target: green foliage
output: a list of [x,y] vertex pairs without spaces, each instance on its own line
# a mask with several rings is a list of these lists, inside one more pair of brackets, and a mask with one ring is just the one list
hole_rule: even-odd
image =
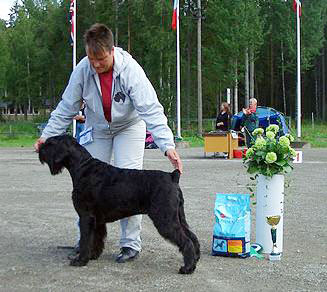
[[[315,122],[314,126],[313,127],[310,121],[304,121],[302,125],[302,137],[303,141],[305,141],[311,144],[311,147],[316,148],[327,148],[327,124],[322,122]],[[293,137],[296,137],[296,130],[297,129],[293,128],[291,129]]]
[[236,62],[239,64],[238,73],[242,75],[244,71],[243,64],[245,49],[250,48],[254,51],[258,51],[262,45],[263,39],[263,22],[259,16],[261,8],[256,0],[252,1],[242,1],[218,0],[216,1],[208,1],[208,5],[206,15],[206,19],[203,25],[204,38],[203,39],[203,57],[205,66],[203,72],[205,89],[204,94],[207,98],[204,102],[205,106],[210,100],[211,116],[214,115],[217,107],[216,102],[216,97],[218,92],[227,87],[233,87],[235,77],[235,66]]
[[0,147],[27,147],[31,148],[34,145],[36,138],[35,136],[5,136],[0,138]]
[[204,141],[203,137],[199,137],[199,136],[194,135],[192,136],[185,136],[183,137],[183,141],[189,142],[190,143],[190,147],[203,147],[204,143]]
[[[247,152],[245,157],[243,158],[243,162],[247,169],[247,172],[252,175],[261,174],[270,177],[276,174],[282,174],[289,173],[293,169],[292,165],[292,161],[296,154],[294,149],[290,147],[290,140],[294,139],[291,135],[283,136],[278,138],[270,139],[269,136],[271,132],[274,136],[280,130],[273,127],[271,127],[266,129],[266,136],[263,135],[263,129],[256,129],[255,131],[257,136],[253,146],[249,148]],[[276,124],[275,127],[279,127]]]
[[[288,107],[294,114],[296,89],[294,74],[296,67],[296,37],[295,14],[292,9],[293,0],[202,0],[202,70],[203,118],[215,118],[218,103],[223,99],[226,87],[233,88],[237,72],[239,91],[239,105],[243,107],[244,85],[244,56],[246,48],[254,52],[256,93],[259,98],[259,103],[281,109],[281,54],[283,46],[287,101]],[[69,0],[25,0],[15,2],[11,10],[10,20],[6,23],[0,19],[0,101],[10,101],[13,108],[21,108],[26,114],[29,103],[34,108],[43,107],[46,101],[54,109],[66,85],[72,70],[72,48],[69,42],[70,29],[69,18]],[[174,119],[176,115],[176,32],[171,30],[172,0],[95,0],[78,0],[77,24],[77,62],[85,56],[83,36],[86,29],[95,22],[102,22],[111,27],[119,45],[130,52],[133,56],[144,68],[155,89],[167,115]],[[187,128],[197,116],[197,1],[183,0],[180,4],[181,97],[181,108],[182,120],[187,121]],[[310,71],[321,54],[321,50],[326,43],[327,1],[323,0],[303,1],[301,24],[302,48],[302,70],[304,79],[308,85],[314,84],[314,77]],[[304,112],[311,112],[312,90],[309,86],[303,90]]]
[[38,124],[33,121],[14,121],[12,122],[0,123],[0,135],[5,136],[10,136],[8,137],[17,136],[15,137],[22,136],[35,136],[37,133],[37,125]]

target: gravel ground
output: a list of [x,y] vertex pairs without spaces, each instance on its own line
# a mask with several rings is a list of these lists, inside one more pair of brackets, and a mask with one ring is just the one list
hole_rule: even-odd
[[[286,189],[284,224],[284,252],[281,262],[274,263],[253,258],[241,259],[210,256],[214,218],[213,213],[215,193],[248,193],[246,186],[250,181],[240,160],[223,160],[203,157],[202,148],[180,149],[185,171],[180,181],[184,194],[186,215],[190,225],[200,240],[202,256],[193,275],[177,275],[182,259],[177,249],[160,237],[147,216],[144,216],[142,233],[143,249],[138,259],[130,263],[120,264],[114,263],[115,255],[118,251],[119,223],[108,224],[108,237],[105,250],[98,261],[91,261],[87,267],[77,268],[68,265],[67,250],[57,249],[57,245],[73,245],[76,237],[75,214],[71,201],[72,184],[67,171],[55,177],[51,176],[47,166],[42,166],[32,149],[24,148],[0,148],[0,259],[0,291],[174,291],[327,291],[327,149],[304,149],[304,163],[295,165],[295,170],[287,179],[290,183],[290,187]],[[170,171],[171,166],[158,150],[146,150],[144,169],[158,169]],[[252,205],[252,226],[254,226],[255,205]],[[254,232],[252,227],[252,241],[255,241]]]

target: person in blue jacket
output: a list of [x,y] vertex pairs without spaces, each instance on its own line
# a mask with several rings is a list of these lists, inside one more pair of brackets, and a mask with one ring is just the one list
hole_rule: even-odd
[[78,143],[80,142],[80,135],[82,131],[83,133],[85,122],[85,117],[84,113],[85,109],[84,101],[81,106],[81,108],[78,114],[73,118],[76,122],[76,130],[75,137]]
[[252,134],[252,133],[255,129],[259,127],[259,119],[256,112],[257,105],[257,101],[254,97],[249,100],[249,108],[243,108],[243,114],[241,122],[242,131],[243,130],[245,135],[247,148],[250,148],[254,142],[254,138]]
[[[155,142],[163,153],[167,156],[175,168],[182,172],[182,162],[176,150],[172,132],[167,124],[167,119],[153,87],[142,68],[129,53],[118,47],[114,47],[113,32],[103,24],[94,24],[85,32],[84,41],[87,56],[82,59],[73,71],[68,84],[57,107],[52,113],[47,125],[34,146],[37,152],[42,143],[48,138],[52,136],[63,134],[80,108],[81,100],[85,101],[85,129],[80,135],[80,143],[89,151],[92,156],[110,164],[113,155],[113,164],[117,167],[123,168],[142,169],[146,128],[151,132]],[[141,250],[141,215],[137,215],[120,220],[121,229],[120,246],[120,252],[116,258],[117,262],[122,263],[135,258]],[[79,252],[78,245],[75,252]]]

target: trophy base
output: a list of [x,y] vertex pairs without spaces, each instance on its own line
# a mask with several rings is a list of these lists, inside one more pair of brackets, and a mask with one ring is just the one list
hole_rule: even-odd
[[280,261],[281,259],[281,254],[279,253],[277,254],[269,254],[269,260],[272,261]]

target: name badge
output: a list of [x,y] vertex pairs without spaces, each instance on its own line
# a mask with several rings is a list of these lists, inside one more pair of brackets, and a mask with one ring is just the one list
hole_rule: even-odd
[[92,131],[93,133],[93,129],[94,128],[90,127],[84,130],[80,133],[80,139],[79,144],[81,145],[85,145],[89,144],[93,142],[93,136]]

